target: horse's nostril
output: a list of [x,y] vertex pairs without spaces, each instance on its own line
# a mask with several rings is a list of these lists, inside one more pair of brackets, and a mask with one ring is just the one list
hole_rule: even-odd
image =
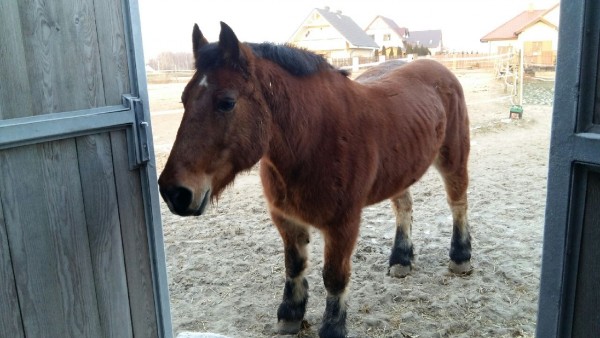
[[185,215],[189,213],[189,207],[192,201],[192,193],[189,189],[181,187],[172,187],[174,188],[161,189],[160,191],[163,198],[169,204],[172,209],[172,211],[180,215]]

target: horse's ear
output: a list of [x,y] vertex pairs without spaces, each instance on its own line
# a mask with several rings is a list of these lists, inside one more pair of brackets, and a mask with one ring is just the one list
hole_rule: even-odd
[[228,25],[221,21],[221,31],[219,37],[219,47],[225,60],[233,64],[240,64],[240,50],[239,41],[233,31]]
[[198,58],[199,49],[208,43],[207,39],[204,37],[197,24],[194,24],[192,37],[193,47],[193,51],[194,59]]

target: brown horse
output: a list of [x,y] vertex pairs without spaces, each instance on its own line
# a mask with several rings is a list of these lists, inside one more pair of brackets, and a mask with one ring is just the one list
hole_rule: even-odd
[[390,198],[396,215],[396,234],[389,261],[389,274],[401,278],[410,272],[413,259],[413,246],[411,241],[412,201],[409,189],[433,163],[443,177],[453,220],[453,231],[450,248],[450,269],[458,274],[470,271],[471,244],[467,216],[467,162],[470,144],[467,110],[461,85],[452,73],[436,61],[418,60],[402,66],[397,62],[385,63],[366,72],[355,81],[350,80],[346,72],[334,69],[322,57],[308,51],[284,45],[240,43],[231,28],[222,22],[218,43],[208,43],[195,24],[192,35],[196,72],[183,91],[182,100],[185,111],[171,154],[159,180],[161,194],[172,212],[185,216],[202,214],[209,200],[215,199],[239,172],[250,169],[260,160],[260,175],[272,219],[283,240],[286,272],[283,300],[278,309],[278,330],[282,333],[294,333],[300,330],[308,298],[308,284],[304,276],[310,225],[320,230],[325,242],[323,280],[328,293],[323,320],[319,333],[321,337],[342,337],[346,335],[346,288],[351,274],[351,256],[357,240],[362,207]]

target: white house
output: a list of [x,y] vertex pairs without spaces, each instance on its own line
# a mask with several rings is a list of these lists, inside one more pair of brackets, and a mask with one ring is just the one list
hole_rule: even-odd
[[440,52],[444,51],[443,39],[442,30],[425,30],[423,31],[411,31],[409,37],[405,41],[405,45],[409,44],[415,47],[422,46],[428,48],[431,54],[434,55]]
[[488,43],[490,53],[497,53],[501,54],[524,49],[524,60],[526,64],[546,66],[555,64],[558,41],[559,9],[559,3],[547,9],[537,10],[531,8],[521,13],[484,36],[480,40],[481,42]]
[[386,47],[387,52],[391,52],[395,48],[400,48],[405,49],[405,41],[409,36],[409,32],[408,28],[398,26],[393,20],[378,14],[370,23],[369,23],[365,29],[366,34],[370,36],[379,46]]
[[289,39],[288,43],[310,50],[329,58],[371,57],[379,47],[351,18],[342,14],[341,11],[332,11],[327,7],[323,9],[314,9]]

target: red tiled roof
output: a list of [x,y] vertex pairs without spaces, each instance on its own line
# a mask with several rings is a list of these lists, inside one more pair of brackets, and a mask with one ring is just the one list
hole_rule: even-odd
[[481,38],[480,41],[484,42],[502,40],[512,40],[517,38],[520,33],[533,24],[537,23],[539,20],[553,26],[552,24],[544,20],[543,16],[558,6],[557,4],[548,9],[540,10],[527,10],[495,29]]

